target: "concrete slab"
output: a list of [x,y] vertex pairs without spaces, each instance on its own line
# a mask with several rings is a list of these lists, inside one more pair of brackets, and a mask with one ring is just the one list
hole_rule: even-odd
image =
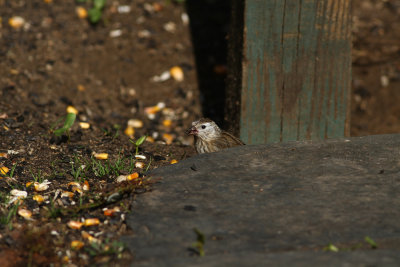
[[[161,179],[154,187],[154,192],[139,195],[134,202],[132,211],[127,220],[135,235],[123,239],[135,255],[134,266],[254,266],[263,263],[278,266],[309,266],[313,265],[328,266],[361,266],[368,265],[391,266],[400,265],[400,135],[384,135],[315,142],[297,142],[280,144],[237,147],[217,153],[199,155],[173,165],[153,171],[152,176]],[[200,230],[205,236],[204,257],[196,256],[192,249],[196,238],[193,228]],[[336,253],[322,251],[330,242],[349,251]],[[378,248],[372,251],[363,240],[367,235],[377,242]],[[361,248],[354,248],[363,243]]]

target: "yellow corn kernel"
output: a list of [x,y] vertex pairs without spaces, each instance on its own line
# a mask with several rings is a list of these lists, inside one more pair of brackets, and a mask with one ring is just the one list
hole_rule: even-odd
[[70,227],[72,229],[79,229],[81,228],[83,224],[81,222],[77,221],[74,221],[72,220],[67,223],[68,227]]
[[2,167],[0,167],[0,174],[4,175],[8,173],[9,172],[9,168],[8,168],[4,166]]
[[66,197],[73,198],[74,197],[74,193],[73,193],[69,191],[63,191],[61,195],[61,197]]
[[33,197],[33,201],[34,200],[38,203],[40,204],[41,203],[44,201],[44,197],[41,195],[34,195]]
[[83,19],[87,18],[88,14],[86,9],[82,7],[77,7],[76,10],[76,12],[79,18]]
[[149,136],[148,135],[145,141],[152,143],[156,142],[155,141],[153,137]]
[[130,119],[127,124],[129,125],[127,126],[130,126],[134,128],[142,128],[143,126],[143,121],[136,119]]
[[89,129],[90,128],[90,124],[86,122],[79,122],[80,127],[83,129]]
[[86,89],[83,85],[79,84],[78,86],[77,84],[77,89],[80,91],[85,91]]
[[78,110],[74,107],[72,106],[68,106],[67,109],[67,113],[71,113],[78,114]]
[[124,134],[130,137],[133,137],[135,133],[135,131],[133,127],[131,126],[127,126],[124,132]]
[[184,73],[181,67],[177,66],[175,66],[171,68],[170,71],[171,76],[177,81],[180,82],[184,80]]
[[9,25],[13,28],[17,29],[22,27],[25,23],[25,21],[22,17],[18,16],[13,16],[15,17],[10,18],[8,22],[9,22]]
[[22,217],[29,220],[30,218],[31,220],[32,212],[26,209],[22,209],[24,208],[18,210],[18,214]]
[[139,176],[140,175],[136,172],[134,173],[133,173],[127,176],[127,180],[133,180],[138,178]]
[[82,188],[84,191],[88,191],[90,188],[88,181],[85,180],[83,184]]
[[100,220],[96,218],[88,218],[90,219],[86,219],[83,224],[86,226],[91,226],[98,225],[100,224]]
[[100,160],[104,160],[108,159],[108,154],[106,153],[95,153],[94,156],[95,158]]
[[162,137],[166,143],[167,144],[169,145],[172,144],[174,137],[170,134],[164,133],[162,136]]
[[173,122],[169,119],[167,119],[163,121],[163,125],[166,127],[170,127],[172,123]]
[[84,243],[83,242],[78,240],[75,240],[71,242],[71,248],[75,250],[77,250],[81,249],[84,245]]
[[136,162],[135,165],[136,168],[140,168],[140,169],[144,168],[144,163],[142,162]]

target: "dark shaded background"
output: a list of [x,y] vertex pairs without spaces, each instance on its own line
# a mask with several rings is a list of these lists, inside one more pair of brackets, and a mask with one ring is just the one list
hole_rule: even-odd
[[201,103],[204,116],[212,119],[223,126],[225,99],[226,75],[228,43],[228,36],[230,28],[231,9],[232,1],[224,0],[188,0],[186,3],[187,11],[190,18],[191,37],[194,49],[198,80],[199,89],[201,94]]

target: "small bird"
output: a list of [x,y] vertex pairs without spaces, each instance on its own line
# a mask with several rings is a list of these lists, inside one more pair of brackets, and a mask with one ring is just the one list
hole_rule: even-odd
[[192,127],[187,130],[187,134],[194,136],[195,146],[196,151],[198,154],[205,153],[216,152],[226,148],[242,145],[245,145],[241,140],[229,133],[220,129],[215,122],[207,118],[202,118],[192,123]]

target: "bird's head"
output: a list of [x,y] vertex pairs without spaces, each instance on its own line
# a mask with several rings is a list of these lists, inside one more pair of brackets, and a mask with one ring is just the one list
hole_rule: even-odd
[[203,140],[208,141],[212,140],[220,135],[221,131],[220,129],[215,122],[209,119],[203,118],[196,121],[192,122],[192,126],[191,128],[187,130],[187,134],[196,136]]

